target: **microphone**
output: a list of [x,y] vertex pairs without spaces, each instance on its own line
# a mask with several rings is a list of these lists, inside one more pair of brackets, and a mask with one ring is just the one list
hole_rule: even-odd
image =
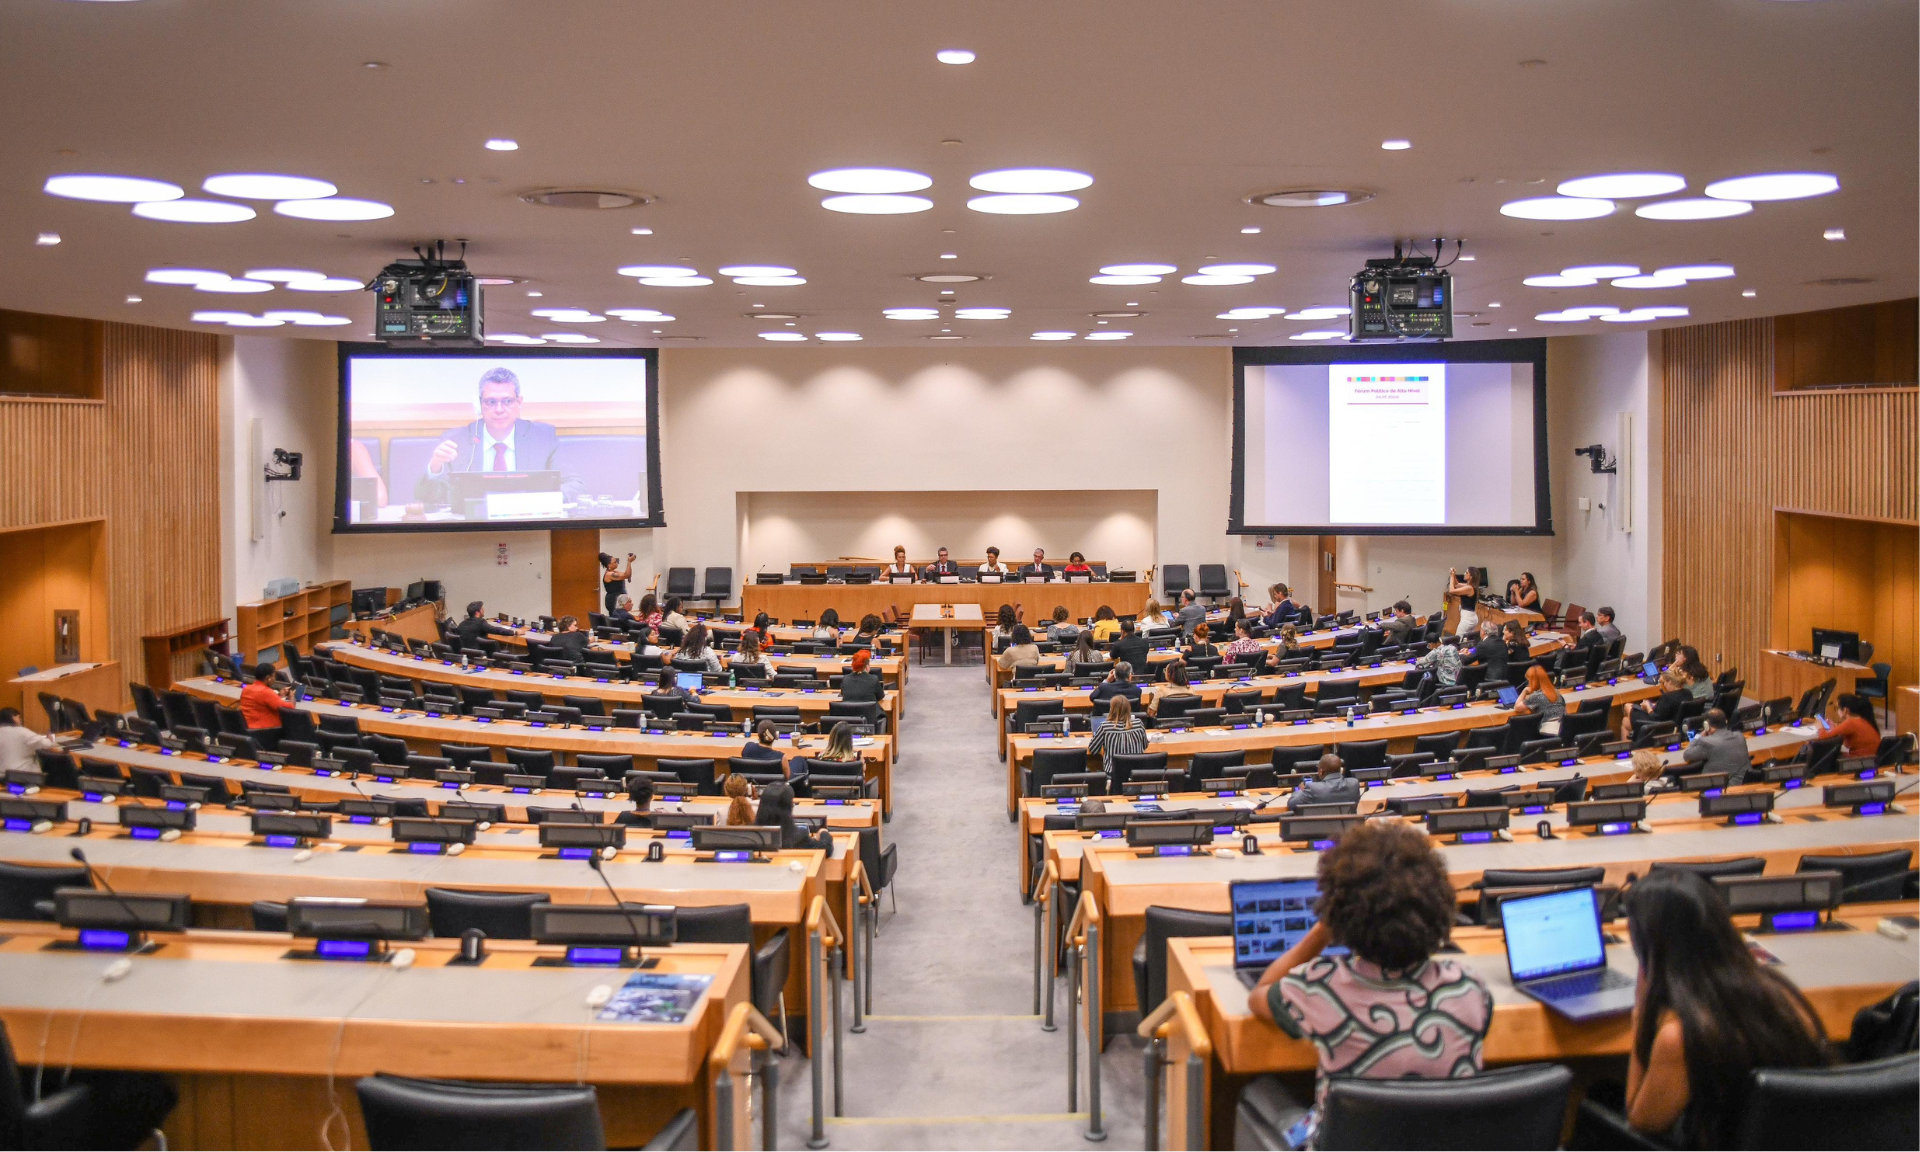
[[129,932],[138,935],[141,931],[141,920],[126,900],[106,881],[103,874],[94,869],[81,848],[76,846],[70,849],[70,857],[85,868],[91,882],[95,883],[112,897],[129,918]]
[[638,966],[644,968],[644,935],[635,919],[620,895],[605,875],[603,869],[603,859],[597,850],[588,857],[589,866],[595,873],[612,897],[616,907],[620,909],[634,937]]

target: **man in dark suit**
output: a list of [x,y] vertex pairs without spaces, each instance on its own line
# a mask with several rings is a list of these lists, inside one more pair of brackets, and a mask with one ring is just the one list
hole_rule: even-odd
[[513,629],[492,623],[485,619],[483,601],[474,601],[467,604],[466,615],[452,630],[459,648],[478,648],[477,642],[482,636],[512,634]]
[[1487,669],[1486,680],[1506,681],[1508,668],[1508,649],[1499,628],[1489,621],[1482,624],[1480,638],[1471,651],[1463,658],[1463,664],[1483,664]]
[[938,551],[938,557],[935,562],[925,567],[922,571],[923,580],[932,581],[942,577],[959,576],[959,567],[949,559],[948,548],[942,547]]
[[571,464],[553,424],[520,419],[522,397],[519,379],[512,370],[496,366],[481,374],[477,398],[481,418],[447,431],[430,456],[425,474],[415,485],[415,500],[434,506],[450,503],[452,474],[463,472],[520,473],[542,471],[559,472],[563,502],[576,502],[585,482]]
[[1388,644],[1403,645],[1409,643],[1416,631],[1424,628],[1424,622],[1417,620],[1412,616],[1410,603],[1404,599],[1393,603],[1391,618],[1383,624],[1383,629],[1387,635]]
[[1135,623],[1130,620],[1121,621],[1121,634],[1110,644],[1109,655],[1112,660],[1130,665],[1135,676],[1144,678],[1148,670],[1148,657],[1151,650],[1151,644],[1136,631]]
[[1052,567],[1046,563],[1044,549],[1037,547],[1034,551],[1032,564],[1020,568],[1019,575],[1021,579],[1039,578],[1051,581],[1054,573]]

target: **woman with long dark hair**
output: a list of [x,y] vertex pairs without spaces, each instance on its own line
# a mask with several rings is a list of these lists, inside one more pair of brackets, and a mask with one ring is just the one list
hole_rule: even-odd
[[620,598],[626,594],[627,584],[631,578],[635,554],[628,552],[624,568],[620,567],[616,557],[606,553],[599,553],[598,557],[601,567],[601,579],[603,584],[605,609],[608,614],[613,613]]
[[1756,959],[1732,923],[1726,904],[1708,880],[1692,872],[1656,872],[1635,884],[1627,894],[1628,927],[1639,970],[1625,1102],[1627,1122],[1638,1132],[1672,1134],[1684,1147],[1727,1148],[1739,1117],[1746,1108],[1749,1077],[1754,1068],[1819,1068],[1830,1061],[1818,1014],[1794,985]]
[[794,794],[790,786],[785,784],[769,784],[760,790],[758,806],[753,819],[753,825],[778,827],[781,831],[781,848],[786,849],[831,849],[831,836],[825,831],[811,835],[797,826],[793,816]]

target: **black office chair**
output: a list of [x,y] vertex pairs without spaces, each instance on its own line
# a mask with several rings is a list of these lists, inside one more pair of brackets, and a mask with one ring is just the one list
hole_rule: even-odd
[[473,745],[443,742],[438,745],[439,755],[449,760],[455,767],[465,770],[473,768],[476,762],[485,763],[491,760],[491,747],[484,745]]
[[[1907,1053],[1857,1064],[1798,1069],[1761,1069],[1750,1072],[1744,1106],[1734,1118],[1734,1130],[1726,1134],[1726,1147],[1755,1150],[1792,1150],[1814,1148],[1911,1149],[1920,1144],[1920,1123],[1916,1123],[1915,1096],[1920,1093],[1920,1055]],[[1633,1130],[1618,1111],[1589,1099],[1581,1101],[1569,1147],[1582,1148],[1668,1149],[1674,1145]]]
[[1170,601],[1177,601],[1181,593],[1191,587],[1189,566],[1184,564],[1166,564],[1161,566],[1164,596]]
[[1273,749],[1270,755],[1271,765],[1277,774],[1311,773],[1317,770],[1317,762],[1326,750],[1326,745],[1308,745],[1304,746],[1280,746]]
[[552,750],[542,749],[528,749],[508,747],[502,750],[512,772],[519,774],[549,776],[556,763],[556,755]]
[[670,567],[667,572],[666,586],[662,595],[663,599],[668,596],[677,596],[684,600],[696,598],[695,571],[692,567]]
[[711,601],[717,611],[721,604],[733,595],[733,575],[731,567],[709,567],[704,570],[704,586],[700,594],[686,596],[691,600]]
[[79,771],[73,755],[64,749],[35,749],[36,764],[43,775],[46,787],[77,790],[79,783]]
[[606,1148],[595,1089],[590,1085],[483,1083],[412,1078],[381,1073],[358,1080],[356,1087],[370,1147],[376,1151],[456,1148],[597,1150]]
[[1144,933],[1132,956],[1136,998],[1142,1015],[1151,1013],[1166,996],[1167,942],[1172,937],[1203,937],[1232,935],[1231,914],[1203,912],[1155,905],[1146,908]]
[[[404,766],[411,751],[405,740],[375,733],[366,733],[360,737],[361,745],[373,753],[382,764],[398,767]],[[282,744],[286,742],[287,736],[283,730]]]
[[1369,741],[1350,741],[1341,743],[1335,747],[1347,771],[1353,771],[1385,767],[1389,740],[1382,739]]
[[436,780],[438,772],[455,768],[452,761],[443,757],[409,754],[405,760],[405,774],[409,779],[424,780]]
[[1199,586],[1196,592],[1200,598],[1219,599],[1234,596],[1234,591],[1229,584],[1226,566],[1218,564],[1203,564],[1198,567]]
[[9,1148],[136,1149],[155,1136],[177,1103],[177,1094],[164,1077],[150,1073],[45,1070],[38,1099],[30,1099],[23,1090],[23,1079],[4,1023],[0,1023],[0,1139]]
[[[587,765],[556,765],[548,775],[547,786],[554,789],[573,790],[579,788],[582,781],[609,779],[608,774],[595,767]],[[621,778],[616,775],[613,779]]]
[[1580,737],[1596,733],[1608,732],[1608,708],[1597,706],[1568,712],[1561,719],[1558,738],[1564,746],[1573,746]]
[[1414,751],[1429,754],[1433,759],[1446,760],[1460,745],[1463,733],[1459,731],[1434,733],[1416,737]]
[[1841,902],[1857,902],[1862,898],[1858,891],[1866,886],[1877,885],[1890,877],[1901,877],[1912,867],[1913,853],[1905,848],[1864,855],[1844,856],[1802,855],[1795,872],[1834,871],[1843,876]]
[[634,769],[634,757],[630,754],[606,754],[580,753],[575,755],[575,763],[578,767],[593,769],[602,775],[618,780]]
[[92,888],[92,884],[88,868],[42,867],[0,862],[0,920],[28,920],[49,921],[53,919],[51,910],[42,910],[40,905],[52,903],[56,889],[66,887]]
[[1221,778],[1228,775],[1227,769],[1245,766],[1245,750],[1197,752],[1191,757],[1186,790],[1197,791],[1205,780]]
[[285,932],[287,928],[288,908],[285,902],[261,900],[250,903],[249,910],[252,930],[262,932]]
[[1157,772],[1166,770],[1168,755],[1164,751],[1139,754],[1116,754],[1112,756],[1111,788],[1118,793],[1139,771],[1152,771]]
[[606,713],[603,699],[593,696],[571,695],[563,695],[562,700],[563,705],[577,710],[583,716],[604,717]]
[[1062,749],[1044,748],[1034,751],[1030,765],[1022,774],[1025,778],[1022,795],[1032,797],[1040,796],[1044,787],[1049,784],[1057,773],[1073,773],[1085,770],[1089,762],[1085,750],[1080,748],[1066,748]]
[[513,939],[531,939],[531,909],[533,905],[551,901],[550,894],[542,892],[505,892],[473,891],[431,887],[424,890],[432,934],[437,937],[459,938],[469,929],[480,929],[489,940]]
[[[1315,1147],[1325,1149],[1557,1149],[1574,1074],[1564,1066],[1540,1064],[1490,1070],[1471,1077],[1427,1080],[1338,1077],[1330,1079]],[[1236,1115],[1235,1148],[1278,1149],[1290,1147],[1283,1135],[1305,1112],[1270,1074],[1250,1081],[1242,1092]]]
[[317,731],[312,714],[294,707],[282,706],[279,710],[280,719],[279,736],[281,740],[291,740],[313,742]]
[[657,762],[658,770],[672,773],[683,782],[694,785],[699,795],[716,796],[721,794],[716,775],[715,760],[711,758],[659,758]]
[[1717,876],[1756,876],[1764,873],[1766,861],[1763,857],[1741,857],[1714,861],[1653,861],[1650,866],[1648,874],[1689,872],[1710,878]]
[[877,935],[879,927],[877,899],[881,893],[888,893],[895,913],[897,914],[897,894],[893,882],[897,867],[898,845],[893,843],[881,848],[879,828],[869,828],[858,831],[859,849],[863,868],[876,898],[874,926]]

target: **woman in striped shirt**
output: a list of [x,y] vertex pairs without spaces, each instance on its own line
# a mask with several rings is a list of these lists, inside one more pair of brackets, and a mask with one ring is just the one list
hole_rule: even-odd
[[1113,772],[1112,759],[1115,754],[1131,755],[1144,753],[1147,748],[1147,735],[1141,720],[1134,715],[1131,701],[1126,696],[1114,696],[1111,701],[1108,717],[1093,737],[1088,751],[1100,753],[1105,772],[1111,777]]

